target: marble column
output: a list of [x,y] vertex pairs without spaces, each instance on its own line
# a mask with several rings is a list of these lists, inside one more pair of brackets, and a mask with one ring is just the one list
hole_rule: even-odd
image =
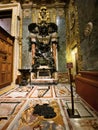
[[35,54],[35,44],[32,44],[32,65],[34,65],[35,61],[34,62]]
[[56,51],[57,45],[53,43],[52,46],[53,53],[53,57],[55,64],[56,67]]

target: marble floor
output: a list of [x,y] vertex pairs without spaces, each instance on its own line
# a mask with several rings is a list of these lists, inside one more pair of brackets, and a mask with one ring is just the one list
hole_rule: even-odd
[[20,86],[16,85],[16,87],[8,92],[4,93],[5,94],[0,95],[0,130],[51,130],[98,130],[98,117],[97,112],[96,112],[84,101],[83,101],[75,91],[75,87],[73,87],[73,99],[70,90],[70,85],[68,84],[59,84],[55,85],[34,85]]

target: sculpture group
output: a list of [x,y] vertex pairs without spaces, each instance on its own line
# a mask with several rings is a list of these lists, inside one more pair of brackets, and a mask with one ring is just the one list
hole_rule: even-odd
[[46,7],[41,7],[41,9],[39,13],[39,22],[37,23],[33,23],[29,24],[28,29],[30,33],[29,50],[30,51],[32,52],[32,72],[36,73],[35,74],[35,78],[37,76],[37,72],[40,68],[45,70],[46,69],[50,70],[51,76],[52,77],[54,72],[58,71],[56,69],[57,65],[56,62],[58,46],[58,37],[57,33],[58,29],[57,25],[55,23],[49,22],[49,14]]

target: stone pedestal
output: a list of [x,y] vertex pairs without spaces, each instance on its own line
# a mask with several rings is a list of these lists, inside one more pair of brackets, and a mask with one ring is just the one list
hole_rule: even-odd
[[[31,72],[31,84],[57,84],[58,80],[57,79],[57,72],[55,72],[52,76],[51,72],[51,68],[50,68],[47,66],[41,66],[37,68],[37,70],[36,74],[33,72]],[[54,75],[54,76],[53,77],[53,75]]]
[[43,85],[43,84],[46,85],[57,84],[58,82],[58,80],[56,79],[32,79],[31,82],[31,84],[36,85],[34,84]]

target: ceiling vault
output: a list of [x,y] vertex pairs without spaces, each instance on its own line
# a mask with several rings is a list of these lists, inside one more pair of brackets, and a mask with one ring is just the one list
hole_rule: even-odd
[[30,3],[38,5],[49,5],[57,3],[63,3],[68,4],[70,0],[2,0],[4,1],[0,0],[0,4],[6,4],[16,2],[18,2],[22,4],[26,4]]

